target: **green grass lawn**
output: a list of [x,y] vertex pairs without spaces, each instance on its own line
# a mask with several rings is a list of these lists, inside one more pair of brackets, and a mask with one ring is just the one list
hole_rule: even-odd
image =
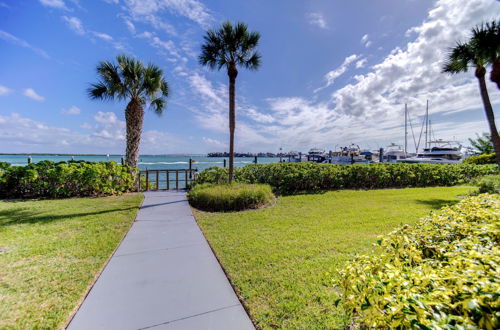
[[332,286],[332,279],[337,271],[357,253],[370,253],[377,236],[388,232],[403,224],[413,224],[420,218],[445,205],[457,202],[457,196],[466,194],[471,191],[471,187],[445,187],[437,188],[395,189],[362,191],[337,191],[318,194],[279,197],[276,205],[272,208],[234,213],[209,213],[194,211],[197,220],[256,324],[261,328],[314,329],[339,328],[346,324],[347,318],[341,307],[335,309],[334,302],[339,295]]
[[89,287],[129,228],[134,219],[143,197],[142,194],[127,194],[121,196],[97,198],[78,198],[54,200],[26,201],[0,201],[0,329],[7,328],[54,328],[63,326]]

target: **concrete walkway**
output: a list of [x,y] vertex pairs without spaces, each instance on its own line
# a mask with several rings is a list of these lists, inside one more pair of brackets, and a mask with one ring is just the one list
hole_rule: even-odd
[[67,329],[199,329],[255,329],[238,299],[193,217],[184,192],[167,192],[146,192],[142,206],[132,227],[93,287]]

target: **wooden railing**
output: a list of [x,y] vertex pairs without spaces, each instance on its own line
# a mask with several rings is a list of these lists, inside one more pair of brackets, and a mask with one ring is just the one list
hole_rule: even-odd
[[186,189],[195,176],[196,170],[190,169],[148,169],[139,172],[138,183],[139,191],[158,190],[173,190]]

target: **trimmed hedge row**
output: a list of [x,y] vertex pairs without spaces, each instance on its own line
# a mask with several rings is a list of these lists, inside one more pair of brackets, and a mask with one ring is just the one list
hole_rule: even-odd
[[343,293],[344,306],[352,315],[353,324],[351,328],[442,329],[500,329],[500,284],[498,270],[500,262],[500,195],[490,195],[486,194],[468,198],[454,206],[446,208],[422,220],[413,227],[406,226],[391,233],[378,241],[381,251],[377,250],[377,256],[362,256],[347,265],[335,282],[339,285]]
[[48,197],[52,198],[82,196],[97,196],[118,194],[135,189],[135,178],[130,167],[119,165],[114,162],[94,162],[76,161],[62,162],[42,161],[24,166],[11,166],[0,172],[0,197],[7,198],[31,198]]
[[[446,164],[421,164],[383,163],[342,166],[343,165],[307,163],[275,163],[271,164],[254,164],[235,169],[235,180],[239,182],[270,184],[277,194],[290,194],[300,192],[310,192],[322,190],[349,189],[366,189],[439,186],[447,186],[459,184],[466,182],[473,178],[498,172],[498,167],[494,165]],[[201,172],[196,179],[196,183],[227,183],[227,168],[211,167]]]
[[464,160],[464,163],[469,164],[496,164],[496,158],[495,153],[491,153],[489,154],[483,154],[469,157]]
[[189,191],[188,198],[191,205],[199,209],[207,211],[223,212],[230,211],[238,211],[248,209],[253,209],[269,205],[274,199],[274,195],[269,185],[232,183],[231,185],[227,184],[218,185],[206,184],[197,185]]

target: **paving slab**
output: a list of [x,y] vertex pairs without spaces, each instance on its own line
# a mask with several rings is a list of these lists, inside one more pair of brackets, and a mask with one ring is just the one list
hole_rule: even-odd
[[69,329],[195,329],[254,329],[252,324],[192,215],[184,193],[180,192],[146,192],[143,204],[131,229],[92,288],[69,325]]

